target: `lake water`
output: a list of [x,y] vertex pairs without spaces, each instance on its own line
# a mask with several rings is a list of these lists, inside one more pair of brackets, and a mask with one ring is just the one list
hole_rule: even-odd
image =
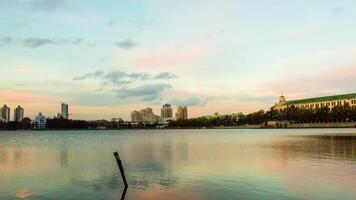
[[150,199],[160,200],[171,199],[195,200],[270,199],[356,199],[356,136],[356,129],[258,129],[254,130],[232,129],[202,129],[198,130],[140,130],[86,131],[0,132],[0,200],[31,199],[42,200],[59,199],[63,200],[70,199],[121,199],[124,188],[118,167],[111,153],[118,151],[123,162],[129,186],[125,196],[127,200]]

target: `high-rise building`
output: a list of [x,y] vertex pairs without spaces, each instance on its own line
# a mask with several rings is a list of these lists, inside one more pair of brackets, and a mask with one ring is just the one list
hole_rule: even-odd
[[178,120],[183,120],[188,119],[188,111],[186,106],[178,106],[177,109],[177,111],[175,115],[175,119]]
[[164,104],[161,109],[161,123],[164,124],[169,124],[167,123],[174,118],[172,116],[173,114],[172,108],[170,104]]
[[35,128],[39,130],[47,128],[46,127],[46,117],[40,112],[39,111],[38,115],[35,116]]
[[145,108],[139,111],[132,111],[131,114],[131,122],[145,122],[153,124],[158,122],[159,120],[159,116],[155,115],[153,112],[152,108]]
[[65,119],[69,119],[68,104],[64,103],[62,103],[61,106],[61,117]]
[[22,121],[22,120],[24,116],[24,109],[19,105],[18,107],[14,109],[14,121],[18,122]]
[[10,108],[5,104],[1,109],[1,117],[3,122],[9,122],[10,120]]

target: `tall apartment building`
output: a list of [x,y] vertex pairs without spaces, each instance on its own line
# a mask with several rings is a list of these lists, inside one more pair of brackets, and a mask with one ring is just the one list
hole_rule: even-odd
[[168,124],[169,121],[173,119],[173,112],[172,108],[170,104],[164,104],[161,109],[161,123],[164,124]]
[[175,116],[175,119],[178,120],[183,120],[188,119],[188,111],[186,106],[178,106],[177,109]]
[[14,121],[19,122],[23,120],[24,114],[24,109],[19,105],[18,107],[14,109]]
[[61,106],[61,117],[65,119],[69,119],[68,104],[64,103],[62,103]]
[[1,117],[3,122],[9,122],[10,120],[10,108],[5,104],[1,109]]

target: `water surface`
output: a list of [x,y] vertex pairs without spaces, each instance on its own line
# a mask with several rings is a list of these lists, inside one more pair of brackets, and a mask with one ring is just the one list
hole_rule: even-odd
[[52,131],[34,132],[30,131],[0,132],[0,199],[40,199],[120,199],[124,188],[117,165],[112,155],[113,151],[118,151],[123,161],[129,185],[126,195],[127,200],[150,199],[184,199],[195,200],[240,199],[356,199],[356,137],[356,129],[299,129],[215,130],[153,130],[77,131]]

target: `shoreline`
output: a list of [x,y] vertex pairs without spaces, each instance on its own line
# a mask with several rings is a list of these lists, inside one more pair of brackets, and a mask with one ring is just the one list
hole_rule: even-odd
[[356,127],[352,126],[346,127],[298,127],[245,127],[231,126],[227,126],[225,127],[181,127],[161,128],[131,128],[111,129],[45,129],[41,130],[25,129],[5,130],[0,130],[0,132],[6,132],[4,131],[11,132],[23,131],[34,132],[41,132],[45,131],[49,132],[54,131],[103,131],[124,130],[133,130],[131,131],[138,130],[184,130],[205,129],[270,129],[268,130],[277,129],[356,129]]

